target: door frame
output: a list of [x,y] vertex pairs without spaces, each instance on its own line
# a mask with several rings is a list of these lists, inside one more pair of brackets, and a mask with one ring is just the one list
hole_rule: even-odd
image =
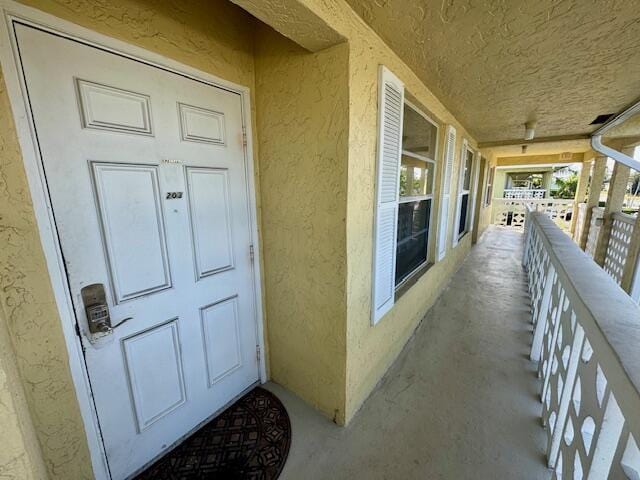
[[0,0],[0,63],[4,76],[35,214],[37,225],[58,312],[61,320],[72,378],[87,439],[94,474],[98,480],[109,480],[110,475],[96,411],[92,396],[87,367],[84,359],[80,337],[76,332],[76,321],[58,236],[35,133],[35,128],[28,104],[23,76],[19,58],[16,52],[16,39],[13,25],[15,21],[91,46],[212,86],[241,95],[243,128],[246,137],[245,160],[251,239],[254,254],[253,269],[253,287],[257,345],[260,351],[259,370],[261,384],[267,381],[261,275],[261,263],[258,226],[250,94],[250,88],[217,77],[158,54],[88,29],[28,6],[22,5],[10,0]]

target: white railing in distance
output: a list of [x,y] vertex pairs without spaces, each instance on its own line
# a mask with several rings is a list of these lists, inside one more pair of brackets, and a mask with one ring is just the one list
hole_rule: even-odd
[[526,209],[527,205],[536,211],[545,213],[549,217],[561,225],[561,228],[566,229],[570,226],[568,218],[571,212],[574,201],[569,199],[494,199],[493,212],[494,224],[521,230],[524,226]]
[[524,260],[532,303],[532,318],[534,326],[531,359],[537,362],[541,386],[542,418],[547,436],[547,460],[555,479],[638,479],[640,475],[640,452],[638,446],[640,428],[640,309],[623,290],[546,216],[536,212],[530,212],[527,217]]
[[634,216],[622,213],[614,213],[613,215],[610,235],[603,267],[619,285],[621,282],[628,255],[636,218]]
[[507,199],[533,199],[531,198],[544,199],[546,190],[542,189],[533,189],[518,188],[514,189],[504,189],[504,198]]

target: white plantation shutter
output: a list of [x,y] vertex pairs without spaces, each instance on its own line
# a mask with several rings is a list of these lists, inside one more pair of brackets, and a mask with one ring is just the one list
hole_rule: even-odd
[[452,126],[448,126],[446,134],[445,153],[445,168],[443,178],[443,190],[442,201],[440,211],[440,224],[438,230],[438,252],[437,256],[438,262],[444,258],[446,251],[450,199],[453,167],[455,155],[456,135],[456,129]]
[[479,151],[475,151],[472,170],[470,189],[470,196],[469,203],[470,207],[469,216],[469,230],[473,232],[474,226],[476,203],[479,198],[482,187],[482,183],[478,181],[480,172],[481,157]]
[[[452,243],[454,248],[458,244],[459,238],[459,233],[458,233],[460,221],[462,204],[464,173],[466,162],[466,156],[468,145],[467,139],[463,139],[460,157],[460,166],[458,180],[456,211],[454,226],[453,238]],[[467,213],[469,210],[469,201],[467,204]]]
[[376,324],[386,312],[390,310],[394,303],[397,224],[399,189],[400,159],[401,154],[404,89],[403,83],[385,67],[381,65],[379,81],[377,171],[376,184],[376,208],[374,230],[374,239],[372,293],[372,324]]

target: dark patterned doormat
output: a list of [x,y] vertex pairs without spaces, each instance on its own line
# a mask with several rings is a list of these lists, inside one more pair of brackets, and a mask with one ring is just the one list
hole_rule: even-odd
[[291,429],[289,417],[284,407],[277,397],[265,389],[258,387],[245,395],[219,415],[201,428],[173,450],[161,458],[138,476],[135,480],[188,480],[231,479],[271,480],[278,478],[286,462],[291,441]]

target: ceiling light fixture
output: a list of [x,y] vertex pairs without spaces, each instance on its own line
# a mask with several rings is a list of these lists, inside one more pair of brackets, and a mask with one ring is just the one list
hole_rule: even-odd
[[525,128],[524,140],[531,140],[534,138],[535,134],[536,121],[529,121],[524,124]]

